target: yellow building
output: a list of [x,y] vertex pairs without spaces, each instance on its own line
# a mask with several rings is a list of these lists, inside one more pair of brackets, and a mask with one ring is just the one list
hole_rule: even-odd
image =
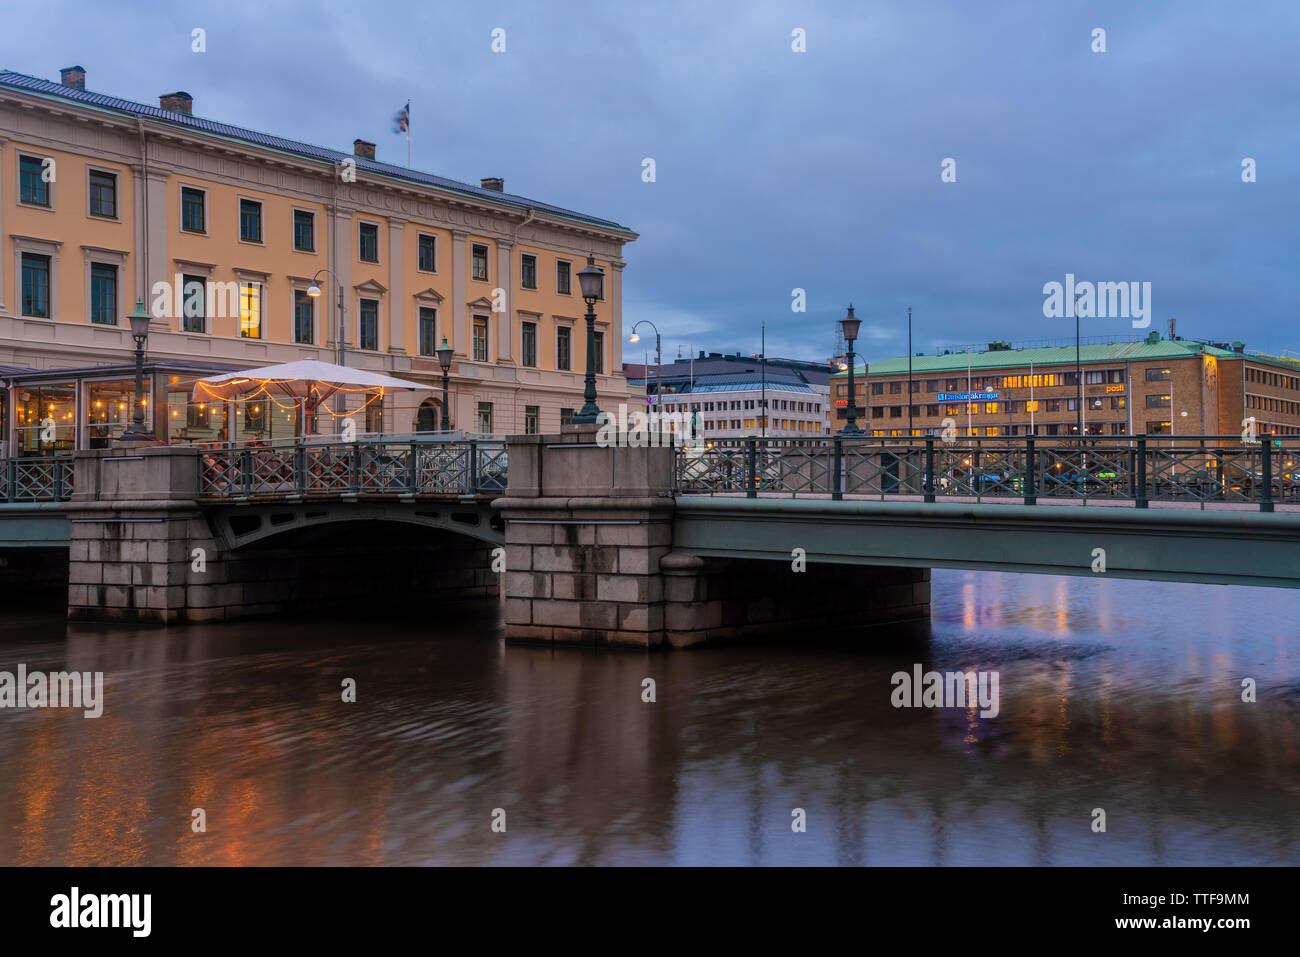
[[[44,369],[130,362],[134,349],[125,317],[142,298],[152,316],[148,358],[252,367],[303,358],[337,362],[429,383],[429,391],[391,394],[367,415],[366,431],[436,430],[441,419],[441,370],[435,352],[444,336],[454,350],[450,410],[452,427],[469,432],[557,431],[563,418],[581,406],[587,339],[577,275],[590,254],[605,273],[605,299],[596,306],[599,405],[608,409],[627,399],[621,352],[622,248],[637,235],[616,223],[505,193],[501,179],[487,177],[477,187],[374,160],[374,145],[357,140],[350,155],[194,117],[188,93],[166,94],[155,108],[88,91],[83,69],[63,69],[60,83],[0,71],[0,365]],[[256,419],[230,438],[286,438],[286,426]],[[314,279],[323,295],[308,296]]]

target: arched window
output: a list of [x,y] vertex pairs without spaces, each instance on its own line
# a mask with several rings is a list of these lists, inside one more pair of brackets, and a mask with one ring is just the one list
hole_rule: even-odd
[[439,408],[434,399],[430,398],[423,401],[418,409],[416,427],[416,432],[426,432],[438,430],[439,414]]

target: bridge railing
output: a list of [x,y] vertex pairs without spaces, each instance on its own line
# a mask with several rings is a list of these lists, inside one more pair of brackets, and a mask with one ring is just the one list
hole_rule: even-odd
[[1240,436],[1186,436],[1146,435],[1070,438],[1057,436],[965,437],[947,443],[937,436],[895,437],[827,437],[819,439],[733,439],[709,441],[704,447],[682,447],[676,452],[675,479],[677,493],[803,496],[832,498],[914,496],[929,502],[945,499],[1018,499],[1029,505],[1043,499],[1089,502],[1124,501],[1145,508],[1151,501],[1199,504],[1248,503],[1270,512],[1276,504],[1300,504],[1300,436],[1261,435],[1258,442],[1244,442]]
[[74,489],[74,459],[70,456],[52,456],[48,457],[20,457],[0,460],[0,502],[13,503],[46,502],[62,502],[70,499]]
[[365,495],[491,495],[504,493],[507,479],[507,450],[505,442],[407,440],[399,441],[372,441],[345,443],[318,442],[229,447],[205,450],[200,453],[199,496],[214,498]]

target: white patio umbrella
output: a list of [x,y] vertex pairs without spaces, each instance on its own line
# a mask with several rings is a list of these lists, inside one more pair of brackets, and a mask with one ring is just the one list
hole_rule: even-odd
[[381,397],[385,390],[426,390],[431,386],[364,370],[308,359],[228,373],[196,380],[194,388],[194,396],[224,400],[261,394],[272,397],[277,395],[305,402],[304,430],[312,413],[326,400],[338,392],[378,392]]

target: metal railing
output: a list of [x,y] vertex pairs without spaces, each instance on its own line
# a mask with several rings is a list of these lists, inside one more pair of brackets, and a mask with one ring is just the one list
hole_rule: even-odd
[[26,457],[4,459],[0,472],[0,502],[13,503],[42,502],[64,502],[70,499],[74,489],[74,459],[70,456]]
[[1223,503],[1249,503],[1271,512],[1277,504],[1300,504],[1300,436],[1261,435],[1258,442],[1244,442],[1240,436],[1186,436],[1144,435],[1071,438],[1053,436],[965,437],[949,443],[936,436],[714,440],[705,447],[683,447],[676,452],[675,491],[680,494],[721,494],[801,496],[831,498],[913,496],[930,503],[944,499],[977,501],[1019,499],[1030,506],[1040,499],[1130,503],[1142,509],[1152,502],[1182,502],[1205,506]]
[[304,497],[370,495],[499,495],[505,492],[507,477],[507,450],[504,442],[408,440],[402,441],[372,441],[345,443],[314,442],[212,449],[200,452],[199,493],[203,498]]

